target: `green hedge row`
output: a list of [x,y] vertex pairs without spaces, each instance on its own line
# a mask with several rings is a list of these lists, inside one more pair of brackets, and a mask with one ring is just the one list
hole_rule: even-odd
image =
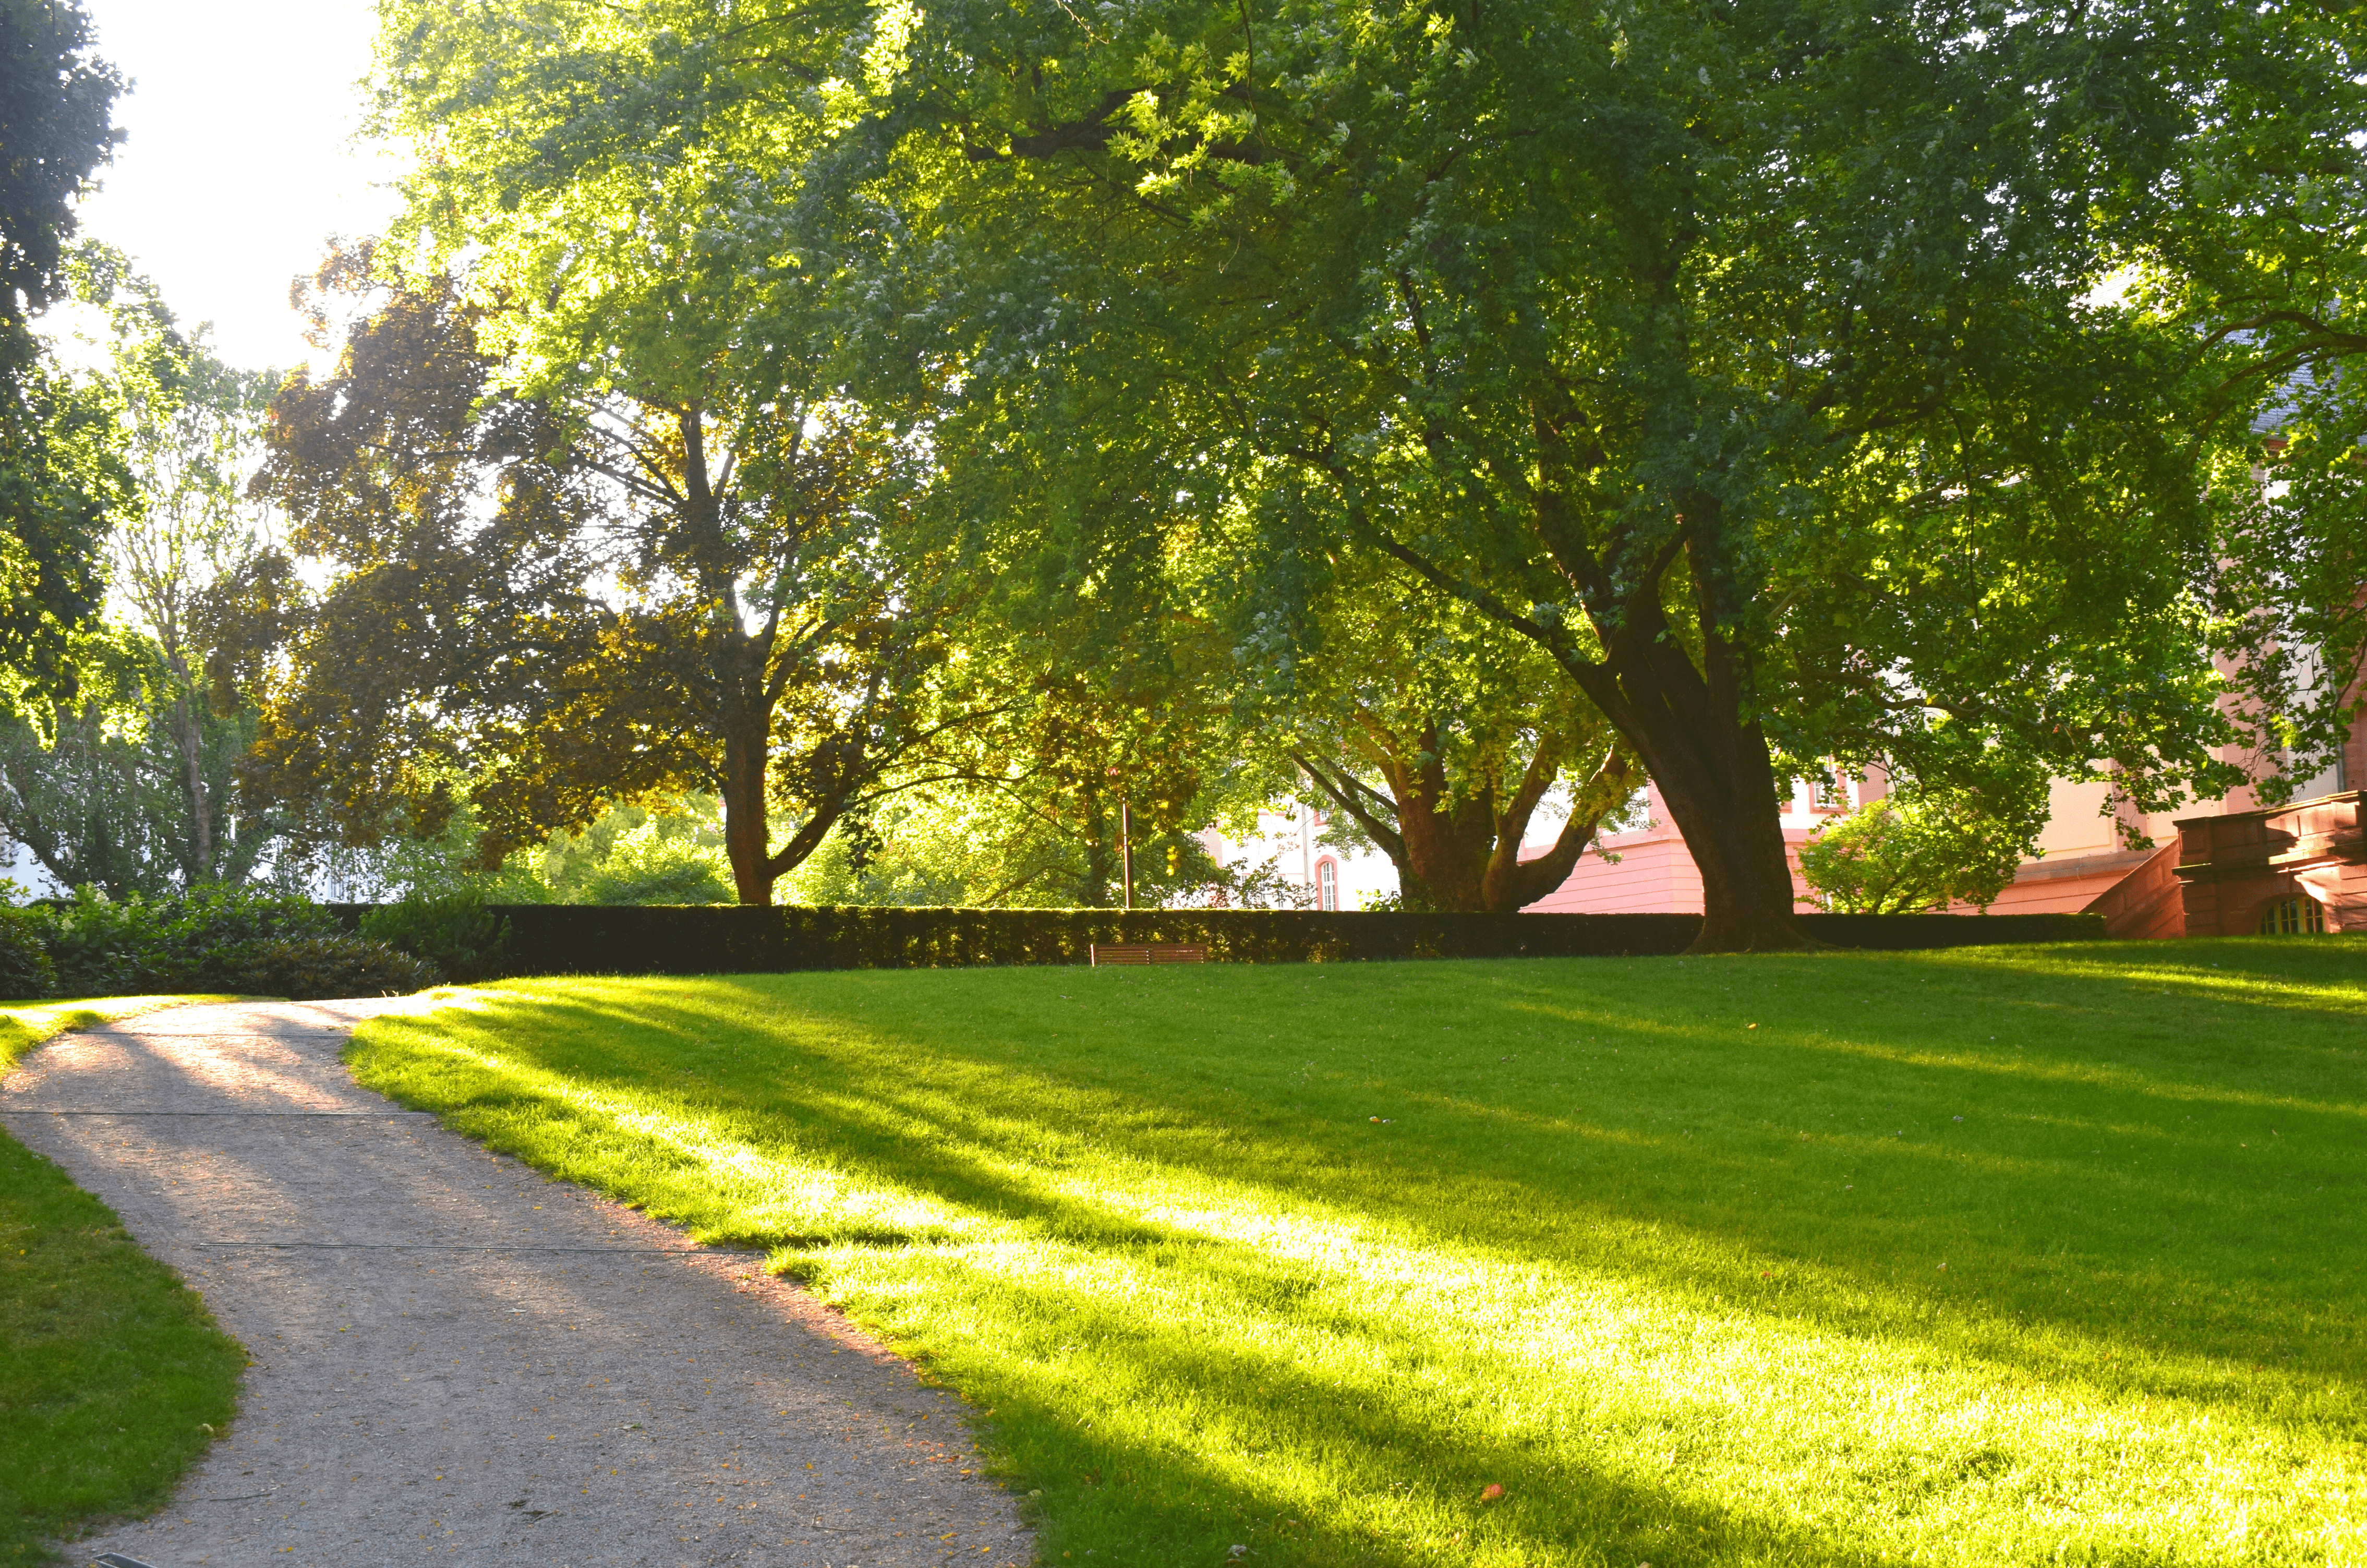
[[[913,968],[1085,963],[1090,944],[1206,944],[1213,962],[1329,962],[1408,959],[1666,955],[1685,949],[1698,932],[1701,916],[1686,915],[1486,915],[1181,910],[988,910],[954,908],[503,905],[489,908],[504,926],[496,970],[502,974],[760,972],[819,969]],[[1834,946],[1893,949],[2101,939],[2106,933],[2099,915],[1807,915],[1803,920],[1814,935]],[[361,919],[361,906],[342,907],[349,923]]]

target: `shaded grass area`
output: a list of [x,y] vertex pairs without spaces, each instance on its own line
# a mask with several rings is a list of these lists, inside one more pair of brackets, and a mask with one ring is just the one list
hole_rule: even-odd
[[[56,1165],[0,1131],[0,1562],[48,1561],[50,1540],[72,1535],[95,1517],[142,1512],[163,1502],[180,1473],[210,1439],[200,1423],[221,1426],[232,1413],[243,1353],[215,1327],[198,1297],[137,1246],[104,1203],[75,1187]],[[0,1071],[56,1033],[206,997],[144,997],[75,1001],[0,1007]]]
[[2367,1556],[2367,944],[2320,937],[1873,954],[1128,971],[1023,970],[509,983],[461,994],[445,1012],[366,1023],[353,1051],[361,1078],[486,1142],[723,1243],[761,1244],[979,1404],[1001,1474],[1030,1494],[1048,1562],[1113,1564],[1364,1563],[2350,1562]]

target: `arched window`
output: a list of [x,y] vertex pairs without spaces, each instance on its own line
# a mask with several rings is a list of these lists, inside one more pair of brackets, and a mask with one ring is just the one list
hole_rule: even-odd
[[1317,874],[1319,907],[1326,911],[1336,911],[1339,907],[1338,866],[1334,859],[1327,858],[1318,862]]
[[2263,908],[2259,926],[2259,935],[2324,934],[2327,929],[2323,905],[2309,896],[2296,896],[2273,901]]

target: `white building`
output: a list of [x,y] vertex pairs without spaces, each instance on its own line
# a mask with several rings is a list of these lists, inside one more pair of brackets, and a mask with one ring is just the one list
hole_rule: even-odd
[[1236,841],[1211,827],[1199,836],[1218,867],[1256,875],[1263,870],[1310,909],[1354,911],[1367,907],[1376,900],[1394,897],[1400,890],[1396,868],[1385,853],[1370,848],[1356,849],[1324,842],[1331,815],[1301,803],[1261,810],[1252,835]]

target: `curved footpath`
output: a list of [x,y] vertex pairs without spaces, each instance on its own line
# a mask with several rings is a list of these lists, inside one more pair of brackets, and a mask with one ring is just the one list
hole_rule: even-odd
[[114,1208],[135,1238],[195,1287],[250,1356],[236,1422],[187,1476],[167,1510],[76,1544],[81,1560],[113,1552],[163,1568],[267,1563],[810,1564],[823,1568],[1030,1562],[1035,1552],[1010,1498],[979,1474],[960,1409],[798,1288],[763,1273],[758,1256],[692,1247],[674,1231],[485,1150],[355,1085],[338,1057],[355,1020],[400,1002],[184,1006],[51,1041],[0,1084],[0,1122]]

